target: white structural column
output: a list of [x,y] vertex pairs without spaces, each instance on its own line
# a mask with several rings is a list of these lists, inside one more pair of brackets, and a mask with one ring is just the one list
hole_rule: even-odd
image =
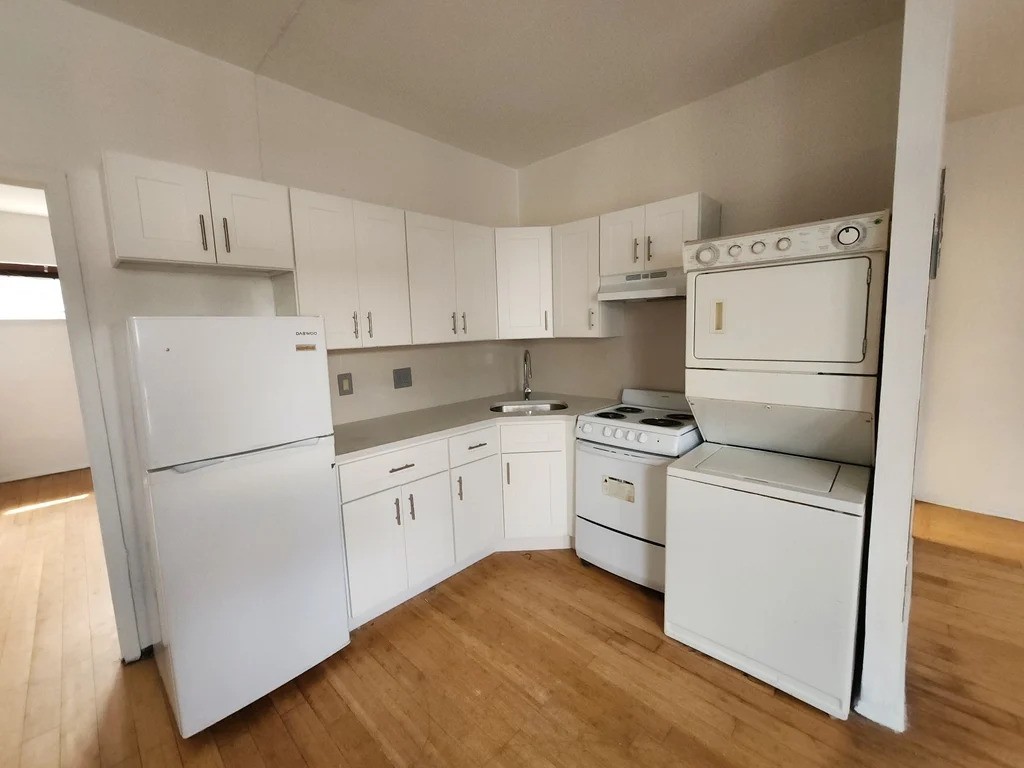
[[863,715],[895,730],[906,729],[905,679],[911,569],[911,522],[913,503],[913,483],[924,348],[932,224],[936,208],[946,115],[947,83],[955,0],[906,0],[891,235],[875,477],[868,547],[863,665],[860,694],[855,709]]

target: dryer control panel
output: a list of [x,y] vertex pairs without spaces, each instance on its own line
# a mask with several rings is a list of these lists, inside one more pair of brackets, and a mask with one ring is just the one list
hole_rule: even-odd
[[851,252],[886,251],[888,247],[889,210],[874,213],[829,220],[775,230],[769,230],[730,237],[688,242],[683,247],[684,267],[686,271],[731,267],[739,265],[797,260]]

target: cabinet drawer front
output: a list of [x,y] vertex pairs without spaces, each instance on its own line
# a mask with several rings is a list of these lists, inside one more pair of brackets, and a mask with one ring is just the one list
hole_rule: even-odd
[[499,438],[497,426],[492,426],[487,428],[456,436],[449,439],[449,446],[450,466],[455,467],[466,463],[497,454],[499,449]]
[[500,429],[501,445],[502,452],[507,453],[534,452],[539,451],[563,451],[565,447],[566,430],[562,423],[544,423],[542,424],[529,424],[501,425]]
[[425,477],[448,469],[447,440],[441,440],[421,445],[385,453],[338,466],[342,498],[345,503],[371,494]]

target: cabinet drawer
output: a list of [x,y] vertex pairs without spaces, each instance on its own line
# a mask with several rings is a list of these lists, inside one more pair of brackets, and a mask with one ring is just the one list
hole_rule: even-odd
[[487,428],[456,436],[449,439],[449,446],[450,466],[455,467],[466,463],[497,454],[499,449],[499,438],[497,426],[492,426]]
[[372,457],[340,465],[338,469],[343,503],[428,476],[448,469],[447,440],[440,440],[421,445],[380,454]]
[[500,425],[501,449],[503,453],[513,453],[547,451],[563,451],[565,447],[566,430],[564,424],[558,422],[554,423]]

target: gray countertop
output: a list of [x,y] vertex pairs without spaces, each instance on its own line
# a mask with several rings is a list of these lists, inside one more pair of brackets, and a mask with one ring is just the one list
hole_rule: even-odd
[[522,392],[512,392],[419,410],[338,425],[334,427],[335,452],[337,457],[346,461],[361,457],[356,455],[382,446],[414,440],[428,435],[442,437],[439,433],[450,432],[466,427],[524,418],[539,420],[574,418],[581,414],[614,404],[617,400],[552,393],[533,392],[531,400],[558,400],[568,403],[568,409],[541,414],[509,414],[493,413],[488,409],[496,402],[522,400]]

